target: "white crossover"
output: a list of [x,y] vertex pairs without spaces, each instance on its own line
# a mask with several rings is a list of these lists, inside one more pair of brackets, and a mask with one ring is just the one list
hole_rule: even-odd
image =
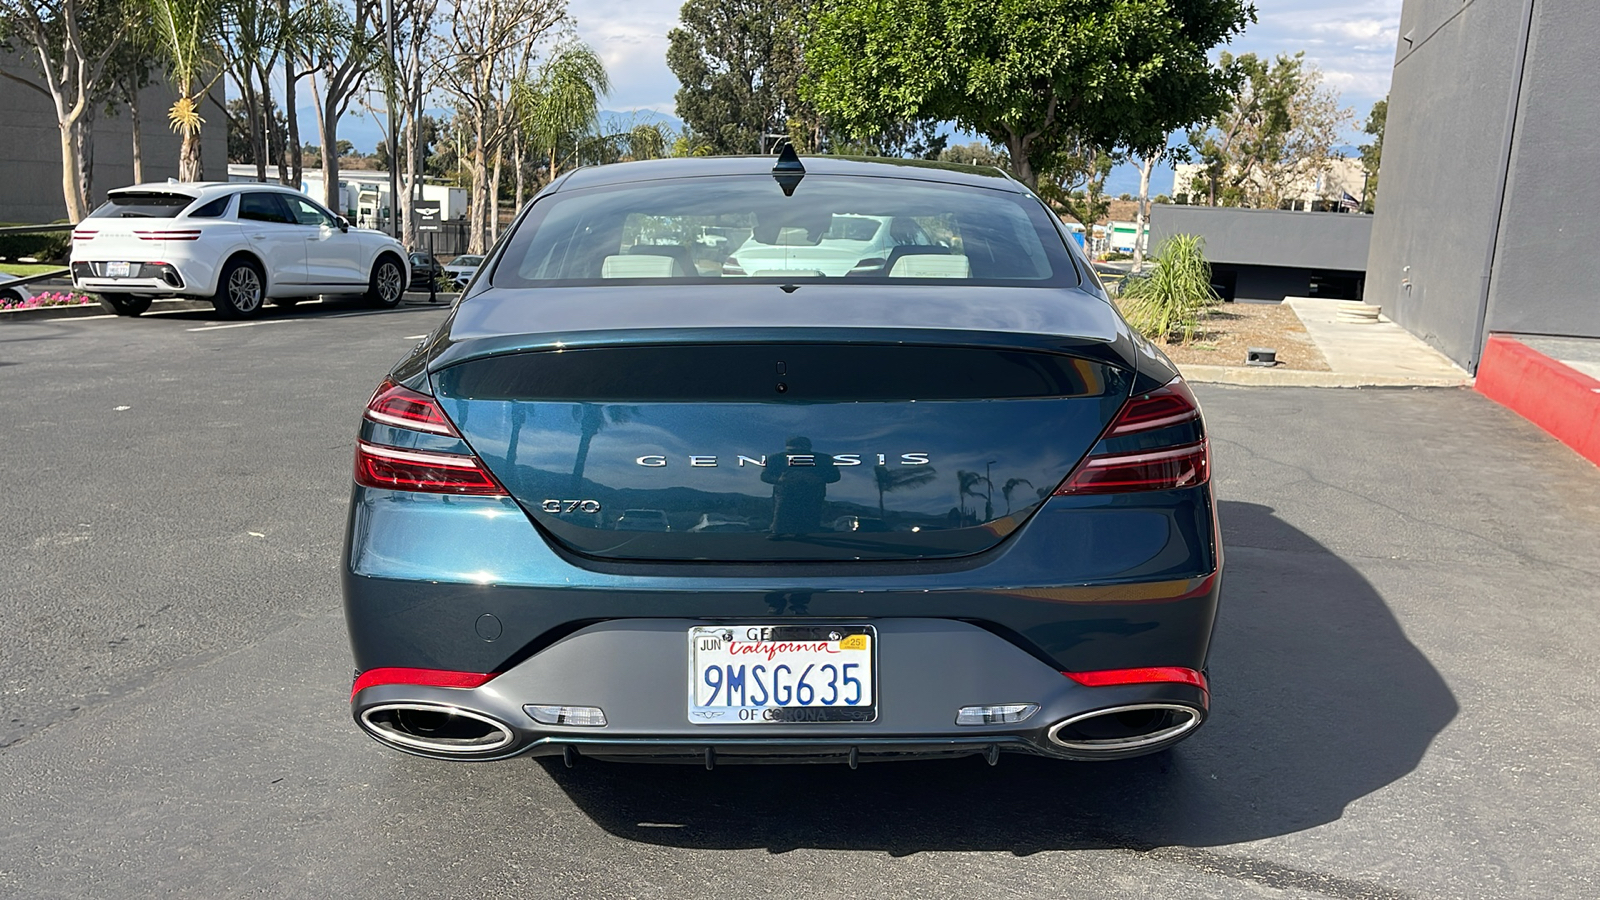
[[137,315],[148,309],[153,298],[179,296],[209,299],[221,314],[241,318],[257,315],[269,299],[282,306],[317,295],[362,295],[375,307],[393,307],[399,303],[410,277],[406,251],[398,241],[377,231],[352,228],[348,222],[293,188],[259,183],[166,183],[137,185],[111,191],[107,202],[78,224],[73,234],[71,271],[76,288],[101,295],[119,314]]

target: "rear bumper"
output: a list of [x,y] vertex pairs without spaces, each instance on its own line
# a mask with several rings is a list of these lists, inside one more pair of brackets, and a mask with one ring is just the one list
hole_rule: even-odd
[[[704,763],[825,761],[838,762],[1019,752],[1065,759],[1108,759],[1153,752],[1184,738],[1204,720],[1209,703],[1205,688],[1173,682],[1088,688],[1068,678],[1014,644],[974,624],[934,619],[871,619],[878,632],[877,719],[867,723],[693,724],[688,720],[687,632],[702,619],[644,619],[599,623],[568,636],[474,689],[379,683],[352,696],[352,712],[358,724],[383,744],[422,756],[486,760],[513,756],[578,754],[591,757]],[[395,728],[392,710],[409,708],[452,712],[462,720],[502,728],[505,737],[482,749],[431,744],[426,735]],[[1128,738],[1118,741],[1075,741],[1076,732],[1060,732],[1060,725],[1099,711],[1168,709],[1168,719],[1133,712]],[[1033,702],[1040,709],[1017,724],[965,726],[955,724],[961,706]],[[525,708],[529,704],[597,707],[605,712],[606,725],[598,727],[540,725]]]

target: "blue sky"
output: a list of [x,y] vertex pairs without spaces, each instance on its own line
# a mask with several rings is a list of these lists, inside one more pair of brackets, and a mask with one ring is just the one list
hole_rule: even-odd
[[[1340,90],[1344,105],[1352,108],[1356,116],[1349,143],[1357,143],[1360,126],[1373,102],[1387,95],[1402,0],[1255,0],[1259,20],[1228,48],[1233,53],[1256,52],[1259,56],[1306,51],[1307,58],[1323,70],[1329,84]],[[602,55],[614,86],[605,104],[611,110],[647,109],[672,114],[678,83],[665,64],[668,31],[675,26],[682,0],[571,0],[570,10],[577,21],[578,34]],[[341,122],[341,136],[368,151],[381,135],[381,126],[370,117]],[[1137,172],[1131,167],[1120,167],[1107,183],[1111,194],[1137,191]],[[1152,193],[1164,193],[1171,189],[1171,170],[1154,178]],[[311,118],[309,136],[314,142],[315,126]]]

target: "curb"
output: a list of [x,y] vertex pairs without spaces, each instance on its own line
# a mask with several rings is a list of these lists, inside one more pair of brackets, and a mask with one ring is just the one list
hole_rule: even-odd
[[[30,321],[40,319],[57,319],[115,315],[98,303],[70,306],[52,306],[23,309],[0,310],[0,327],[9,322]],[[149,311],[154,312],[198,310],[213,310],[213,305],[208,301],[181,299],[154,300]]]
[[1186,380],[1193,382],[1254,386],[1282,386],[1344,388],[1383,387],[1470,387],[1474,380],[1469,376],[1420,376],[1301,370],[1259,367],[1198,365],[1180,365],[1179,368]]
[[1514,339],[1501,335],[1491,335],[1486,343],[1479,366],[1476,387],[1479,392],[1531,422],[1591,462],[1600,465],[1600,381],[1543,354]]

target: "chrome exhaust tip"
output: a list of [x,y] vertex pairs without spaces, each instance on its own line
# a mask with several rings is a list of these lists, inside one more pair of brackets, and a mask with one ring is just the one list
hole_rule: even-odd
[[368,733],[379,741],[404,750],[435,755],[454,756],[480,755],[503,749],[513,743],[515,735],[509,726],[489,716],[459,707],[433,703],[404,702],[380,704],[361,711],[357,720]]
[[1175,740],[1201,724],[1201,713],[1193,707],[1170,703],[1141,703],[1098,710],[1073,716],[1055,724],[1047,732],[1048,739],[1054,744],[1074,751],[1110,755],[1139,750]]

